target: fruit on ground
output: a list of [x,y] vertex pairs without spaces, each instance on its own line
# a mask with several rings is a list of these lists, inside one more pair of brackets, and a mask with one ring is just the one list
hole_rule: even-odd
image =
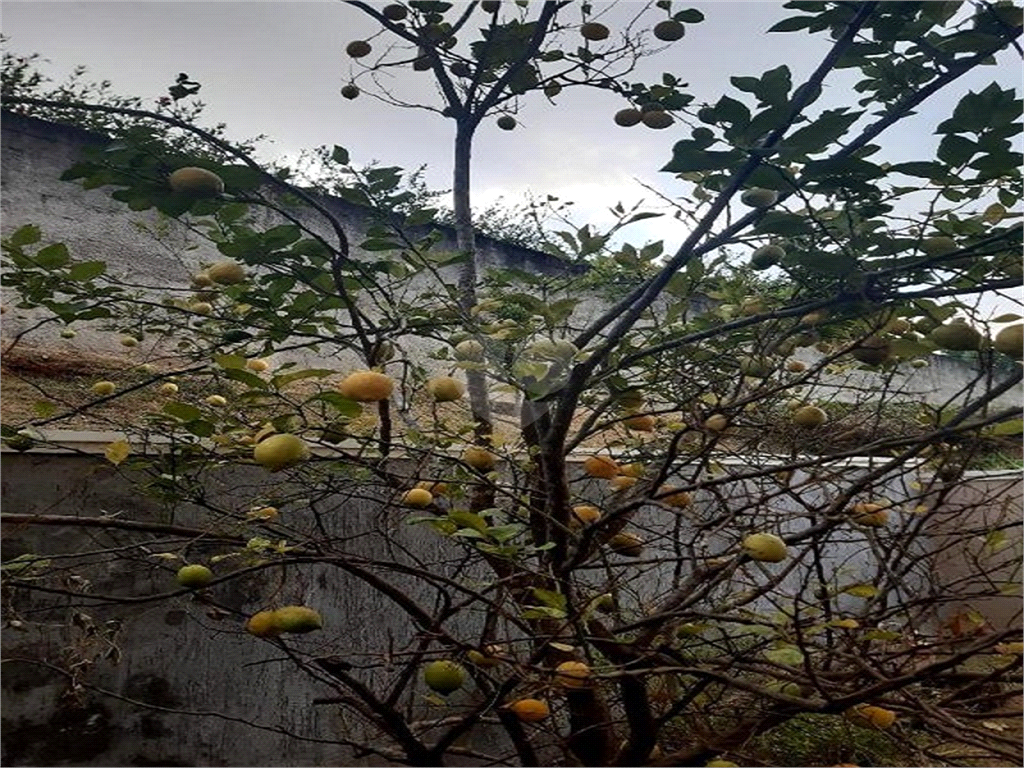
[[928,367],[929,363],[926,359],[915,359],[910,362],[911,367],[917,369]]
[[472,361],[481,361],[484,357],[484,346],[478,341],[470,339],[458,343],[455,347],[455,356],[457,360]]
[[846,711],[846,718],[855,725],[868,728],[886,729],[892,726],[896,719],[896,714],[892,711],[885,708],[872,705],[858,705]]
[[193,167],[185,167],[176,170],[170,174],[168,181],[172,191],[197,197],[204,197],[217,195],[224,192],[224,182],[216,173],[203,168]]
[[672,485],[663,485],[659,490],[657,494],[659,500],[668,505],[679,508],[684,508],[690,506],[692,499],[691,495],[685,491],[677,491]]
[[1017,360],[1022,359],[1022,346],[1024,346],[1024,325],[1018,324],[1003,328],[996,336],[993,341],[993,345],[996,350]]
[[392,21],[400,21],[406,18],[408,12],[405,6],[397,4],[392,4],[384,7],[381,12],[384,17]]
[[778,198],[777,192],[767,189],[755,187],[743,191],[741,195],[740,199],[743,204],[754,208],[768,207],[774,204]]
[[274,637],[281,633],[277,623],[275,611],[260,611],[249,618],[246,624],[246,631],[255,636],[260,637]]
[[543,701],[531,698],[516,701],[509,705],[509,709],[523,722],[538,722],[549,716],[550,710],[547,704]]
[[824,425],[828,420],[827,413],[822,409],[815,406],[802,406],[794,411],[792,415],[792,420],[795,425],[806,428],[814,428]]
[[962,320],[958,319],[938,327],[929,334],[929,338],[940,348],[952,351],[977,351],[982,344],[982,335],[975,329]]
[[708,431],[717,432],[724,431],[728,426],[729,422],[727,417],[722,414],[715,414],[706,419],[703,425]]
[[639,557],[643,554],[643,542],[637,535],[621,532],[610,538],[607,545],[616,553],[626,557],[630,557],[634,558]]
[[242,265],[233,260],[224,260],[214,264],[207,269],[206,273],[212,281],[218,284],[227,285],[235,284],[243,282],[246,277],[245,269]]
[[952,238],[944,236],[937,236],[924,239],[920,244],[920,248],[923,253],[930,257],[941,256],[957,250],[958,246]]
[[802,372],[806,369],[806,364],[801,361],[797,360],[789,360],[786,365],[786,370],[793,373]]
[[213,311],[212,305],[208,302],[199,301],[188,305],[188,309],[197,314],[208,315]]
[[392,393],[394,384],[392,379],[383,373],[368,370],[354,372],[345,378],[338,386],[339,392],[345,397],[358,402],[371,402],[387,400]]
[[505,115],[498,118],[496,122],[497,126],[503,130],[509,131],[514,129],[517,124],[515,118]]
[[674,123],[674,119],[669,113],[662,111],[651,111],[643,114],[641,119],[645,126],[654,129],[662,129],[670,127]]
[[631,127],[641,122],[642,116],[638,109],[628,108],[619,111],[615,113],[614,122],[621,127]]
[[184,566],[178,570],[176,577],[177,581],[181,586],[194,589],[203,587],[210,583],[213,579],[214,575],[210,569],[205,566],[196,564]]
[[875,527],[882,527],[886,525],[889,514],[888,510],[884,506],[873,503],[862,502],[854,504],[851,510],[852,520],[859,525]]
[[744,538],[741,545],[746,554],[756,561],[769,562],[780,562],[787,558],[788,552],[785,542],[777,536],[767,533],[753,533]]
[[111,394],[115,391],[116,386],[113,382],[107,381],[100,381],[93,384],[89,390],[94,394],[100,396],[106,396]]
[[443,695],[447,695],[461,688],[466,681],[466,673],[462,666],[452,660],[438,660],[428,664],[424,671],[424,681],[431,689]]
[[293,465],[309,458],[310,453],[308,447],[304,441],[296,435],[285,433],[269,435],[253,448],[253,458],[256,463],[271,471],[277,471]]
[[585,459],[583,467],[585,472],[588,476],[606,479],[610,479],[619,474],[620,470],[619,465],[612,458],[601,456],[592,456]]
[[488,472],[494,469],[497,464],[497,456],[486,449],[478,446],[471,446],[465,450],[462,456],[463,461],[475,470],[483,472]]
[[214,407],[225,407],[228,403],[227,399],[220,395],[212,395],[205,398],[206,405],[207,404]]
[[371,46],[368,42],[361,40],[357,40],[349,43],[346,47],[346,53],[353,58],[361,58],[369,55],[372,50]]
[[406,492],[403,497],[403,505],[416,508],[424,508],[430,505],[433,501],[433,494],[427,490],[418,488],[414,488]]
[[68,339],[74,338],[78,333],[72,329],[65,329],[60,332],[60,337]]
[[709,761],[705,765],[709,768],[738,768],[738,764],[729,760],[719,759]]
[[259,358],[254,359],[251,359],[246,362],[246,368],[255,372],[265,372],[271,366],[267,360]]
[[179,389],[178,385],[168,382],[161,385],[158,389],[158,391],[161,395],[170,396],[178,393]]
[[759,247],[751,254],[750,264],[752,268],[760,270],[766,269],[778,263],[787,254],[782,247],[772,244]]
[[890,346],[887,340],[878,336],[869,336],[861,341],[858,346],[851,351],[851,355],[860,362],[869,365],[878,365],[888,361],[890,354]]
[[574,661],[568,661],[560,664],[555,668],[555,683],[566,688],[582,688],[588,686],[592,675],[591,670],[588,665],[582,662]]
[[458,400],[465,394],[465,385],[460,381],[451,377],[443,376],[429,379],[426,385],[427,391],[436,402],[449,402]]
[[594,22],[589,22],[584,24],[580,28],[580,33],[585,39],[593,41],[598,41],[606,39],[609,35],[610,31],[605,25]]
[[570,524],[581,525],[588,525],[594,523],[602,517],[600,509],[591,505],[577,505],[572,508],[572,512],[570,518]]
[[655,418],[650,415],[644,414],[629,417],[624,420],[625,428],[635,431],[650,432],[654,431],[656,424]]
[[683,24],[674,20],[666,20],[654,25],[653,33],[656,38],[663,41],[675,41],[681,39],[685,34],[685,28]]
[[132,336],[121,337],[120,341],[121,345],[128,348],[132,348],[138,346],[138,339]]
[[320,614],[315,610],[305,606],[286,606],[274,611],[274,617],[277,628],[281,632],[301,634],[321,629],[323,624]]

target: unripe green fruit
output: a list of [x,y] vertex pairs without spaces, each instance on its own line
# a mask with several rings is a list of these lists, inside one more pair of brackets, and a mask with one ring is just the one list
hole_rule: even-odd
[[580,33],[585,39],[593,41],[598,41],[606,39],[609,35],[610,31],[605,25],[594,22],[584,23],[580,28]]
[[1016,324],[1002,329],[996,336],[993,342],[993,347],[998,351],[1011,357],[1016,360],[1022,359],[1022,344],[1024,344],[1024,325]]
[[116,386],[113,382],[107,381],[102,381],[94,383],[90,389],[92,393],[98,396],[106,396],[111,394],[115,391]]
[[168,181],[171,188],[174,192],[186,194],[196,197],[206,197],[221,194],[224,190],[223,180],[215,173],[204,168],[192,167],[183,167],[170,174]]
[[505,115],[498,118],[496,122],[497,126],[503,130],[510,131],[514,129],[517,125],[516,121],[512,116]]
[[754,251],[751,257],[750,264],[752,268],[760,270],[766,269],[778,263],[787,254],[781,246],[771,244],[760,247]]
[[685,28],[683,24],[674,20],[666,20],[654,25],[653,33],[656,38],[663,41],[675,41],[681,39],[685,34]]
[[614,122],[621,127],[630,127],[640,123],[642,119],[642,114],[638,109],[628,108],[617,111],[614,117]]
[[372,50],[371,46],[368,42],[361,40],[357,40],[349,43],[346,48],[346,53],[352,58],[361,58],[370,54]]
[[253,460],[270,471],[277,471],[293,465],[309,458],[309,449],[303,440],[295,435],[284,433],[272,435],[259,442],[253,449]]
[[935,329],[929,334],[929,338],[940,348],[952,351],[976,351],[980,348],[982,341],[981,334],[962,320],[954,320]]
[[447,695],[459,689],[464,685],[466,678],[466,673],[463,667],[454,661],[446,660],[439,660],[429,663],[424,671],[424,681],[431,689],[443,695]]
[[343,97],[349,100],[357,98],[360,94],[360,90],[355,84],[347,84],[341,88],[340,92]]
[[674,119],[669,113],[661,111],[661,112],[650,111],[642,114],[642,121],[645,126],[654,129],[664,129],[669,127],[674,123]]
[[213,579],[214,575],[210,569],[202,565],[186,565],[179,569],[176,576],[176,580],[181,586],[194,589],[203,587],[210,583]]
[[937,236],[924,239],[920,245],[921,251],[930,257],[940,256],[957,250],[958,246],[952,238],[944,236]]
[[392,4],[384,7],[381,12],[384,17],[392,21],[400,21],[406,18],[408,12],[406,7],[398,4]]
[[740,199],[743,204],[755,208],[759,208],[771,206],[778,200],[778,193],[772,190],[754,187],[746,190],[742,193]]
[[482,0],[480,6],[482,10],[488,13],[496,13],[500,8],[500,0]]
[[470,339],[461,342],[456,345],[454,349],[456,359],[466,361],[482,361],[484,357],[484,346],[480,342]]
[[472,70],[468,64],[464,62],[456,62],[449,68],[453,76],[464,78],[468,78],[472,76]]

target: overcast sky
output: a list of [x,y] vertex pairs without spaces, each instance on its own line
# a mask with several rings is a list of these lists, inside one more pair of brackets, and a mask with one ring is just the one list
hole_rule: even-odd
[[[371,36],[375,25],[359,11],[337,0],[294,2],[69,2],[4,0],[2,24],[12,52],[38,52],[50,60],[43,71],[60,80],[78,63],[89,66],[89,79],[110,79],[118,92],[155,100],[181,71],[202,83],[201,97],[208,103],[207,122],[227,121],[233,138],[269,134],[268,155],[292,156],[300,150],[322,144],[346,146],[356,164],[375,160],[412,169],[426,163],[431,187],[449,187],[452,122],[426,111],[395,108],[365,96],[347,102],[338,91],[351,78],[353,62],[343,53],[347,41]],[[475,146],[474,191],[477,204],[502,195],[518,201],[527,190],[575,201],[580,224],[620,200],[629,202],[646,194],[633,179],[640,179],[672,194],[672,176],[656,172],[670,158],[672,144],[689,133],[681,123],[662,131],[614,126],[610,117],[626,104],[612,93],[585,89],[566,90],[552,106],[544,97],[527,99],[514,132],[500,131],[490,119],[479,130]],[[664,71],[676,73],[702,102],[730,92],[729,75],[756,75],[786,62],[797,84],[811,71],[828,45],[827,37],[802,33],[764,33],[778,19],[793,14],[777,2],[676,2],[673,11],[693,6],[705,13],[706,22],[687,26],[687,36],[646,61],[631,81],[655,82]],[[922,159],[935,140],[926,126],[948,114],[967,87],[979,90],[994,79],[1015,84],[1020,81],[1019,62],[1009,55],[996,67],[986,67],[966,78],[955,93],[928,108],[920,121],[909,120],[885,143],[885,159]],[[394,80],[396,90],[436,105],[429,74],[405,71]],[[647,4],[639,2],[593,3],[595,10],[608,10],[604,23],[617,30]],[[636,240],[665,238],[670,248],[683,233],[666,220],[653,220],[637,227]],[[839,80],[815,108],[854,103],[856,97]],[[651,8],[651,19],[660,20],[665,12]]]

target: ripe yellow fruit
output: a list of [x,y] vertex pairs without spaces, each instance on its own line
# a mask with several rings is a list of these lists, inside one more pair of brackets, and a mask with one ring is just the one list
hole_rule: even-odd
[[611,479],[620,473],[619,465],[612,458],[601,456],[590,456],[584,462],[583,467],[586,474],[592,477],[607,479]]
[[959,248],[956,243],[952,238],[944,236],[937,236],[924,239],[920,244],[920,248],[923,253],[930,257],[934,257],[944,255],[955,251]]
[[645,469],[643,463],[635,462],[630,464],[622,466],[620,469],[621,474],[633,478],[639,478],[643,477],[645,473]]
[[605,25],[594,22],[589,22],[584,24],[580,28],[580,33],[585,39],[593,41],[598,41],[606,39],[609,35],[610,31]]
[[178,393],[179,389],[178,385],[168,382],[163,384],[159,387],[158,392],[162,395],[166,396],[170,396],[174,395]]
[[610,538],[607,545],[616,553],[626,557],[636,558],[642,556],[643,552],[643,541],[636,535],[624,532],[621,532]]
[[639,110],[632,108],[626,108],[615,113],[614,118],[614,122],[621,127],[631,127],[641,122],[642,116]]
[[889,513],[886,507],[878,504],[862,502],[854,504],[851,510],[852,516],[852,520],[859,525],[875,527],[881,527],[885,526],[888,520]]
[[510,131],[514,129],[517,124],[516,119],[508,115],[504,115],[497,119],[496,123],[499,128],[503,130]]
[[729,760],[719,759],[715,759],[706,763],[707,768],[739,768],[738,764]]
[[224,182],[217,174],[204,168],[192,167],[185,167],[176,170],[170,174],[168,181],[172,191],[198,197],[205,197],[218,195],[224,192]]
[[677,491],[675,487],[670,485],[664,485],[657,491],[657,496],[660,501],[670,506],[681,508],[689,507],[692,502],[692,497],[687,491]]
[[120,338],[120,344],[125,347],[130,348],[136,347],[139,344],[138,339],[132,336],[128,336]]
[[323,625],[322,617],[316,610],[303,606],[286,606],[274,611],[274,618],[278,631],[283,632],[301,634],[321,629]]
[[465,394],[465,385],[460,381],[451,377],[443,376],[433,378],[427,381],[426,386],[427,391],[436,402],[448,402],[460,399]]
[[846,711],[845,716],[852,723],[861,727],[885,730],[892,726],[896,719],[896,714],[892,711],[881,707],[870,705],[858,705]]
[[77,336],[77,332],[72,329],[65,329],[60,332],[60,336],[63,338],[69,339],[73,338]]
[[205,398],[205,402],[209,405],[215,407],[225,407],[228,403],[227,399],[220,395],[212,395]]
[[877,336],[870,336],[858,342],[860,344],[851,351],[851,355],[860,362],[869,365],[879,365],[887,361],[890,356],[890,345],[887,339]]
[[213,306],[208,302],[196,302],[188,305],[187,308],[196,314],[209,315],[213,310]]
[[550,710],[547,704],[543,701],[531,698],[516,701],[509,705],[509,709],[523,722],[538,722],[549,716]]
[[194,275],[191,279],[191,284],[193,288],[198,289],[211,288],[214,284],[214,282],[206,272],[201,272]]
[[656,38],[663,41],[675,41],[681,39],[685,34],[685,28],[683,24],[674,20],[666,20],[654,25],[653,33]]
[[572,512],[570,516],[570,524],[578,526],[591,524],[597,521],[601,518],[602,514],[599,508],[591,505],[577,505],[572,508]]
[[1022,359],[1022,346],[1024,346],[1024,325],[1018,324],[1003,328],[995,337],[993,341],[993,347],[998,351],[1011,357],[1016,360]]
[[253,460],[270,471],[276,471],[296,464],[309,458],[310,453],[308,447],[304,441],[295,435],[286,433],[272,434],[256,444],[253,450]]
[[975,351],[980,348],[982,341],[982,335],[962,319],[957,319],[936,328],[929,334],[929,338],[940,348],[952,351]]
[[257,372],[263,372],[269,369],[270,365],[267,360],[259,358],[255,358],[247,361],[245,366],[250,370]]
[[339,392],[345,397],[358,402],[371,402],[387,400],[393,391],[394,383],[392,379],[385,374],[374,371],[357,371],[346,377],[338,386]]
[[246,278],[246,273],[244,267],[234,260],[224,260],[214,264],[207,269],[206,273],[213,282],[222,285],[230,285],[243,282]]
[[202,565],[186,565],[179,569],[176,576],[176,580],[181,586],[194,589],[203,587],[210,583],[213,579],[214,575],[210,569]]
[[656,422],[655,418],[650,415],[645,414],[628,417],[623,421],[627,429],[635,431],[648,432],[652,432],[655,430]]
[[90,389],[92,393],[98,396],[106,396],[111,394],[116,390],[116,386],[113,382],[107,381],[100,381],[93,384]]
[[794,411],[792,415],[792,420],[795,425],[806,428],[815,428],[824,425],[828,420],[827,412],[815,406],[802,406]]
[[583,688],[589,685],[592,674],[590,667],[585,663],[574,661],[569,661],[559,664],[555,669],[555,675],[554,679],[555,683],[565,688]]
[[924,359],[915,359],[910,361],[911,368],[919,369],[924,368],[929,366],[929,362]]
[[417,489],[421,489],[429,492],[434,496],[445,496],[448,492],[449,488],[447,482],[426,480],[418,483],[415,487]]
[[789,360],[786,365],[786,370],[795,373],[802,372],[806,369],[806,365],[804,362],[797,360]]
[[486,449],[478,446],[472,446],[463,451],[462,460],[471,467],[477,471],[486,472],[492,471],[497,465],[497,456]]
[[246,624],[246,630],[251,634],[258,637],[276,637],[281,631],[277,623],[275,611],[260,611],[249,618]]
[[668,112],[660,111],[651,111],[643,113],[641,119],[645,126],[654,129],[664,129],[670,127],[674,122],[674,118]]
[[466,672],[462,666],[452,660],[438,660],[427,665],[424,672],[424,681],[431,689],[443,695],[447,695],[461,688],[466,681]]
[[755,187],[746,190],[742,193],[740,199],[743,204],[755,208],[759,208],[771,206],[778,200],[778,193],[772,190]]
[[433,501],[433,494],[427,490],[419,488],[415,488],[406,492],[403,497],[403,505],[416,508],[424,508],[430,505]]
[[371,46],[368,42],[361,40],[357,40],[349,43],[346,47],[346,53],[352,58],[361,58],[370,54],[372,50]]
[[622,474],[610,479],[609,484],[610,488],[614,491],[621,491],[626,490],[634,486],[638,482],[637,478]]
[[720,432],[725,430],[729,424],[728,418],[722,414],[715,414],[706,419],[703,425],[705,429],[714,432]]
[[785,542],[776,535],[765,533],[753,533],[744,538],[741,545],[746,554],[756,561],[769,562],[781,562],[789,555]]
[[271,520],[279,517],[279,510],[275,507],[269,506],[250,510],[246,515],[248,519],[259,520]]

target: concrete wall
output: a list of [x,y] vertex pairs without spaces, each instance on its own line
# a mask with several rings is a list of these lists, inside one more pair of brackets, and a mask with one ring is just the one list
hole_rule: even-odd
[[[174,590],[173,574],[179,563],[137,556],[111,558],[109,548],[128,544],[128,535],[83,528],[4,525],[3,561],[28,552],[50,556],[57,565],[81,569],[89,583],[64,579],[61,586],[138,601],[111,605],[44,594],[14,595],[11,606],[22,624],[3,628],[4,658],[35,660],[65,666],[70,659],[90,659],[81,679],[123,698],[95,695],[84,689],[70,698],[68,679],[30,661],[5,661],[3,679],[4,765],[364,765],[381,761],[355,758],[345,747],[322,742],[345,735],[337,707],[314,705],[314,699],[336,695],[330,687],[292,669],[276,647],[244,633],[243,619],[269,603],[304,602],[322,611],[326,628],[295,643],[302,651],[378,661],[389,649],[402,650],[415,632],[406,614],[358,579],[324,565],[292,567],[282,581],[277,570],[235,580],[210,590],[221,613],[187,595],[151,602],[146,599]],[[997,556],[996,577],[1019,584],[1022,487],[1019,474],[974,475],[943,502],[928,531],[918,531],[911,503],[897,509],[883,532],[844,526],[831,533],[823,561],[825,572],[842,585],[875,579],[889,546],[912,533],[921,552],[937,552],[901,579],[902,596],[922,596],[938,584],[952,591],[954,601],[914,617],[920,628],[950,619],[967,606],[983,613],[993,627],[1021,626],[1019,596],[991,597],[991,586],[974,576]],[[638,618],[684,578],[691,563],[735,550],[737,531],[749,527],[787,532],[807,525],[802,504],[823,505],[869,465],[854,461],[824,475],[821,482],[796,494],[763,499],[771,481],[748,481],[694,494],[694,507],[676,516],[657,506],[645,507],[629,527],[649,541],[641,566],[620,557],[590,571],[596,585],[611,572],[619,574],[621,607]],[[116,516],[184,525],[210,525],[211,515],[187,504],[167,507],[139,493],[128,477],[97,456],[104,446],[85,435],[73,443],[80,454],[3,452],[2,505],[5,514]],[[354,483],[347,490],[314,500],[319,523],[298,504],[287,506],[281,519],[290,540],[327,536],[353,558],[405,564],[427,563],[432,570],[471,580],[458,547],[424,527],[403,524],[409,512],[391,503],[395,490]],[[204,475],[207,498],[213,505],[245,507],[251,498],[289,492],[277,477],[249,467],[227,466]],[[800,566],[769,594],[745,607],[765,612],[807,586],[807,572]],[[428,606],[439,594],[425,583],[382,568],[376,571]],[[874,493],[898,502],[917,493],[910,476],[875,487]],[[756,587],[766,576],[753,566],[739,570],[728,586],[729,594]],[[607,503],[605,484],[577,478],[572,489],[581,499]],[[470,643],[480,636],[475,616],[448,622],[445,629]],[[191,561],[202,561],[225,551],[223,544],[195,541],[184,550]],[[990,529],[1004,525],[1006,538],[995,553],[982,551]],[[181,551],[186,542],[158,534],[151,548]],[[733,523],[697,530],[693,526],[724,515],[734,515]],[[841,607],[855,617],[865,601],[845,595]],[[485,745],[495,735],[484,730],[466,746]],[[246,527],[224,522],[215,527],[248,535]],[[86,615],[76,626],[69,618],[74,610]],[[424,702],[422,713],[436,716],[439,710]],[[219,712],[228,719],[183,713]],[[362,724],[350,720],[346,725],[358,735]],[[162,709],[144,708],[124,699],[144,702]],[[387,672],[365,672],[368,682]],[[791,483],[797,487],[806,477],[798,472]],[[259,724],[260,731],[230,718]],[[963,547],[964,536],[979,547]]]
[[[107,259],[111,272],[141,285],[183,288],[199,263],[221,258],[208,242],[194,236],[179,222],[166,219],[151,211],[136,213],[109,197],[109,189],[83,190],[79,184],[59,181],[60,174],[76,162],[83,148],[102,139],[79,129],[5,113],[2,126],[2,230],[6,235],[23,224],[38,224],[47,240],[67,243],[74,259]],[[903,364],[886,388],[897,390],[886,398],[935,404],[964,399],[964,387],[977,376],[970,366],[957,359],[933,356],[931,368],[915,369]],[[548,255],[480,237],[479,242],[484,264],[543,274],[556,274],[566,269],[564,263]],[[99,354],[124,355],[116,334],[84,328],[72,342],[59,337],[57,326],[46,326],[26,340],[66,355],[81,350]],[[825,376],[813,395],[845,401],[870,400],[883,383],[882,375],[870,372]],[[367,210],[331,197],[324,202],[344,224],[354,245],[361,242],[368,223]],[[280,360],[294,360],[303,364],[343,368],[357,365],[355,357],[326,348],[320,353],[282,354]],[[42,314],[13,308],[3,316],[2,332],[7,339],[32,325]],[[436,342],[407,336],[402,339],[403,349],[418,362],[440,369],[447,366],[429,361],[427,355],[437,347]],[[579,328],[607,305],[596,296],[574,296],[581,300],[572,323]],[[439,290],[437,284],[422,276],[398,287],[400,297]],[[1000,400],[1000,404],[1017,404],[1024,394],[1020,384]],[[454,233],[445,229],[445,240],[436,247],[441,250],[454,250]],[[324,224],[311,215],[302,214],[309,225],[329,236]],[[798,351],[796,356],[811,363],[821,357],[809,348]],[[443,283],[455,282],[455,266],[440,271]],[[131,354],[133,362],[143,362],[147,349],[145,344]],[[359,258],[372,258],[356,248],[353,253]],[[9,291],[3,290],[4,302],[10,301]],[[699,301],[692,310],[700,311]]]

